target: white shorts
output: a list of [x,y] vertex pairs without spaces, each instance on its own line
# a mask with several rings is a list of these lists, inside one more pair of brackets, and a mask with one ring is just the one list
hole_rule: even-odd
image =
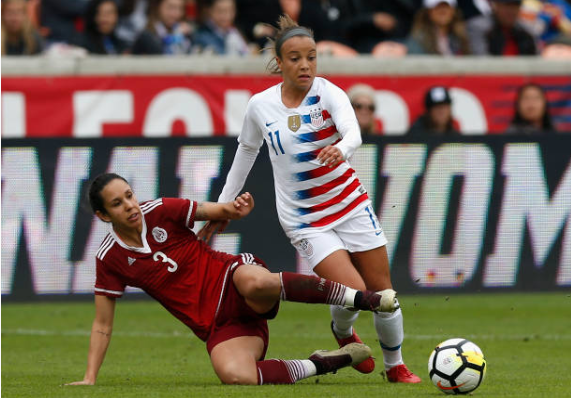
[[383,246],[387,244],[387,239],[371,205],[369,205],[351,216],[347,220],[328,230],[305,235],[301,238],[292,239],[291,243],[295,247],[302,258],[306,260],[309,265],[312,269],[324,259],[332,253],[338,250],[346,250],[351,253],[367,251]]

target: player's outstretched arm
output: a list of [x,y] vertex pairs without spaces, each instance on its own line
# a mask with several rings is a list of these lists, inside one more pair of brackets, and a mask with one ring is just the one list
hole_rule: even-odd
[[205,202],[199,203],[195,216],[195,220],[200,221],[208,220],[205,224],[199,231],[197,237],[205,241],[209,242],[215,232],[223,232],[228,225],[230,219],[235,219],[244,217],[254,208],[254,201],[252,195],[248,193],[244,193],[236,198],[233,202],[223,203],[219,203]]
[[102,364],[108,347],[110,342],[112,332],[115,306],[115,299],[104,296],[95,295],[95,299],[96,315],[92,327],[88,357],[87,369],[85,374],[83,380],[70,383],[66,385],[95,385],[98,372]]
[[209,242],[213,235],[217,232],[221,233],[225,230],[229,223],[229,220],[210,220],[212,221],[207,221],[197,234],[198,238],[204,240],[205,242]]
[[223,203],[203,202],[199,203],[195,215],[195,220],[199,221],[224,220],[241,219],[250,213],[254,206],[254,201],[253,196],[247,192],[240,195],[232,202]]

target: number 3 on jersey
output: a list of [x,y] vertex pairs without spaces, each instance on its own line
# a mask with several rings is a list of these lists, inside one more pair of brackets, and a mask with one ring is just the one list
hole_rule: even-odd
[[276,155],[280,155],[279,154],[274,143],[274,135],[275,135],[277,143],[278,146],[281,152],[281,154],[285,154],[284,150],[281,144],[279,132],[279,130],[274,131],[276,132],[271,132],[271,131],[268,133],[272,147],[275,152]]
[[161,260],[162,262],[163,263],[167,263],[171,265],[166,269],[170,272],[175,272],[178,268],[178,264],[173,260],[166,256],[163,252],[159,251],[158,251],[153,254],[153,260],[157,261]]

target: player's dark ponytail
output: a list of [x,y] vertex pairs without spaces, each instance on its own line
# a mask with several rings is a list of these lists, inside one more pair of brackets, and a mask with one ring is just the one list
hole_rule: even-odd
[[121,176],[117,174],[113,173],[104,173],[97,176],[92,182],[89,189],[89,200],[92,211],[95,213],[99,211],[104,214],[108,214],[107,213],[104,206],[102,197],[101,196],[101,192],[105,187],[108,183],[115,179],[120,179],[124,181],[128,184],[127,180]]

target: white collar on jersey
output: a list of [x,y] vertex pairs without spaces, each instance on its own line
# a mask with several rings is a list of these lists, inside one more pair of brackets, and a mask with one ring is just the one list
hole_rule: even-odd
[[146,238],[147,228],[145,218],[141,212],[142,218],[142,223],[143,225],[141,234],[141,238],[143,243],[143,247],[136,247],[125,244],[115,232],[111,226],[110,232],[113,237],[118,244],[122,247],[128,250],[140,253],[151,253],[151,250]]

